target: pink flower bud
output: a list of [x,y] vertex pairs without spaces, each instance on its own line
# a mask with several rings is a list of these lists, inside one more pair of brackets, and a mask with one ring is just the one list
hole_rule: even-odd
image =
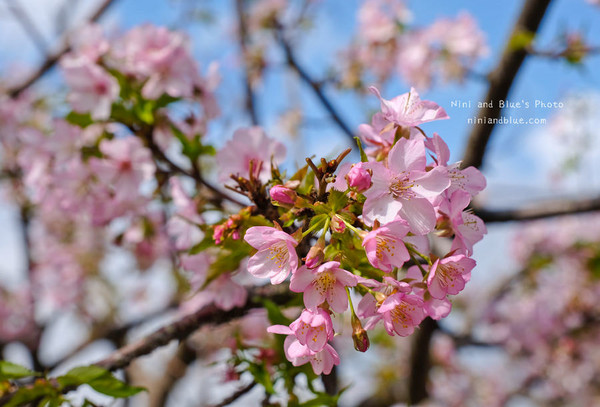
[[368,169],[363,168],[362,162],[352,166],[346,177],[349,187],[355,188],[358,192],[362,192],[370,188],[371,184],[371,174]]
[[366,331],[363,327],[360,320],[353,313],[351,320],[353,331],[352,335],[354,346],[357,351],[364,352],[368,350],[370,343],[368,335]]
[[305,259],[305,264],[310,270],[320,265],[324,260],[324,251],[325,243],[324,239],[320,238],[317,242],[309,251]]
[[281,205],[292,205],[295,203],[297,196],[296,192],[293,190],[285,187],[281,185],[274,185],[270,190],[270,195],[272,200],[274,204]]
[[340,216],[336,214],[331,219],[330,227],[332,231],[333,232],[340,233],[344,233],[346,226],[343,220]]

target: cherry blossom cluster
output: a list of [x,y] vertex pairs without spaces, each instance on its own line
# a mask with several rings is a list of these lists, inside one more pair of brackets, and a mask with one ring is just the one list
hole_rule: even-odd
[[454,19],[446,18],[437,20],[429,26],[421,28],[410,27],[411,14],[403,1],[389,0],[365,0],[358,12],[359,35],[349,49],[345,51],[345,64],[343,85],[349,87],[360,87],[366,74],[374,75],[367,78],[383,83],[396,71],[406,83],[410,83],[421,89],[431,86],[436,77],[441,77],[444,81],[462,80],[477,61],[488,53],[486,42],[483,34],[472,17],[464,11]]
[[[269,328],[269,332],[288,335],[284,345],[286,357],[296,366],[310,362],[316,374],[327,373],[341,361],[331,343],[335,334],[331,316],[350,310],[356,350],[366,351],[369,345],[367,330],[373,329],[381,320],[388,335],[409,336],[426,316],[438,319],[447,316],[452,308],[448,296],[458,294],[469,280],[475,262],[471,257],[474,245],[487,232],[483,222],[467,210],[472,197],[485,187],[485,179],[476,168],[460,168],[460,163],[448,164],[449,149],[438,133],[429,138],[419,126],[424,123],[448,118],[445,110],[433,102],[421,100],[414,89],[390,100],[383,99],[377,89],[371,88],[381,102],[381,111],[374,116],[372,125],[361,125],[362,139],[368,147],[366,153],[361,150],[362,162],[338,166],[344,154],[332,161],[323,160],[319,168],[309,159],[302,178],[297,175],[284,182],[277,169],[271,168],[272,179],[268,180],[264,168],[269,159],[280,160],[277,141],[259,152],[249,148],[246,162],[232,178],[251,196],[251,182],[270,184],[269,195],[272,204],[279,208],[272,226],[254,226],[247,229],[242,238],[257,251],[248,259],[247,270],[253,277],[270,279],[271,284],[280,284],[290,277],[289,290],[303,295],[304,309],[298,319],[288,326],[276,325]],[[441,237],[452,237],[452,245],[446,254],[432,254],[431,244]],[[247,146],[234,138],[226,148],[230,154]],[[254,138],[263,137],[257,128],[242,130]],[[353,298],[362,297],[355,310],[352,304]],[[307,188],[305,184],[310,178],[315,184]],[[268,138],[262,138],[263,146],[268,145]],[[428,151],[433,161],[427,160]]]
[[[514,235],[513,252],[518,267],[516,273],[481,296],[465,297],[463,306],[473,325],[471,331],[475,337],[466,341],[466,345],[482,346],[504,357],[485,372],[466,363],[459,353],[460,340],[444,334],[438,336],[434,344],[434,363],[439,367],[432,383],[432,406],[469,404],[502,406],[524,396],[540,405],[572,405],[591,406],[600,403],[600,394],[595,384],[600,374],[600,353],[596,344],[600,334],[600,310],[597,299],[600,294],[599,263],[600,255],[598,214],[590,214],[567,217],[550,221],[535,221],[518,228]],[[510,372],[512,380],[505,380]]]
[[[136,287],[111,283],[102,272],[102,262],[117,248],[133,256],[140,271],[144,271],[192,246],[202,239],[202,232],[197,225],[204,223],[200,214],[201,204],[191,200],[182,183],[171,171],[188,178],[200,165],[200,157],[215,151],[203,141],[210,121],[220,114],[213,92],[219,80],[215,65],[210,66],[207,77],[202,76],[191,53],[188,39],[184,34],[149,25],[137,27],[119,36],[106,37],[99,26],[91,25],[83,28],[71,38],[70,51],[58,61],[68,89],[67,101],[72,110],[62,118],[51,115],[50,106],[29,91],[14,97],[0,95],[0,141],[2,149],[2,172],[10,184],[6,198],[26,209],[26,232],[29,244],[29,284],[2,295],[0,308],[8,310],[20,303],[19,309],[27,316],[19,327],[7,324],[5,337],[14,339],[17,332],[21,338],[36,338],[34,319],[45,320],[57,309],[78,308],[86,320],[103,320],[105,311],[114,305],[98,306],[103,296],[91,295],[101,284],[131,300],[135,294],[124,290],[145,290],[143,283]],[[179,167],[171,161],[182,156],[190,161],[188,166]],[[108,302],[117,301],[116,297],[104,296]]]

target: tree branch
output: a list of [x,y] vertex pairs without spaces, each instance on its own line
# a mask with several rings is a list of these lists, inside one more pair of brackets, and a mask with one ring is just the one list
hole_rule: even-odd
[[214,407],[223,407],[227,406],[235,401],[253,389],[257,383],[253,380],[252,382],[238,390],[230,396],[225,399],[221,402],[213,406]]
[[250,77],[248,64],[246,58],[248,54],[247,45],[248,34],[246,21],[244,13],[244,0],[236,0],[236,9],[238,21],[238,39],[242,57],[244,60],[244,68],[245,104],[246,109],[249,114],[252,124],[255,126],[259,124],[257,112],[256,110],[255,95],[253,91]]
[[527,55],[527,51],[523,48],[516,49],[510,40],[523,32],[536,33],[551,0],[526,0],[516,23],[504,48],[503,54],[497,66],[489,75],[489,87],[484,101],[492,101],[491,106],[480,108],[477,119],[482,119],[483,124],[475,124],[470,134],[463,160],[463,167],[473,166],[481,167],[486,150],[494,125],[485,123],[489,119],[499,119],[502,110],[499,106],[499,101],[507,98],[515,78]]
[[515,221],[523,221],[541,219],[552,217],[570,215],[595,211],[600,211],[600,197],[588,199],[583,200],[547,202],[534,207],[503,210],[489,210],[482,208],[474,208],[474,214],[480,217],[484,222],[489,223]]
[[[290,292],[288,286],[275,286],[256,287],[249,291],[249,299],[245,306],[226,311],[218,309],[213,305],[204,307],[193,313],[184,316],[144,337],[137,341],[119,348],[107,357],[94,364],[110,371],[115,371],[127,367],[133,360],[151,353],[158,348],[167,345],[173,340],[183,341],[202,326],[213,324],[222,324],[244,316],[252,309],[261,308],[265,305],[260,299],[267,298],[277,305],[281,306],[289,302],[297,294]],[[0,405],[5,405],[15,394],[18,388],[0,397]],[[75,389],[72,387],[66,387],[61,390],[66,393]],[[50,380],[56,386],[60,385],[54,380]]]
[[285,54],[287,64],[299,75],[301,79],[308,87],[312,89],[314,93],[332,119],[349,139],[354,143],[354,133],[344,121],[338,112],[324,92],[320,84],[314,80],[298,62],[289,43],[285,38],[281,28],[276,30],[277,38]]
[[[52,53],[48,54],[44,62],[28,77],[19,84],[11,87],[8,87],[7,92],[12,98],[16,97],[31,86],[46,74],[50,69],[54,67],[61,57],[69,51],[70,47],[68,44],[67,35],[63,39],[59,49]],[[97,9],[89,18],[88,23],[97,22],[104,13],[115,0],[102,0],[99,4]]]
[[204,307],[194,313],[187,315],[168,325],[137,341],[120,348],[104,359],[95,364],[112,371],[124,368],[137,358],[149,354],[158,348],[166,345],[173,340],[182,340],[186,338],[202,326],[210,324],[221,324],[246,315],[251,309],[263,307],[264,303],[258,300],[262,298],[268,298],[278,305],[282,305],[293,298],[292,293],[285,287],[267,287],[254,288],[249,294],[250,299],[245,306],[227,311],[220,310],[213,306]]
[[413,341],[413,347],[410,364],[409,387],[409,401],[410,405],[416,405],[428,397],[427,387],[427,383],[430,367],[430,344],[434,333],[438,328],[438,322],[428,317],[421,324],[419,328],[415,333]]

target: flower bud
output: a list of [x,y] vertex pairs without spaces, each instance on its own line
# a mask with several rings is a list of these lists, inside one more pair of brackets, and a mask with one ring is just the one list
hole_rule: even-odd
[[296,202],[297,195],[295,191],[289,188],[285,187],[281,185],[276,185],[271,188],[269,192],[273,203],[277,205],[292,205]]
[[354,188],[359,192],[362,192],[370,188],[371,184],[371,172],[367,169],[363,168],[363,164],[362,162],[352,166],[352,167],[346,176],[346,178],[349,187]]
[[317,242],[309,251],[305,259],[305,265],[310,269],[314,268],[321,264],[324,260],[324,251],[325,243],[324,239],[320,238]]
[[370,343],[368,335],[366,331],[362,326],[361,322],[355,314],[353,314],[351,320],[353,331],[352,335],[354,346],[357,351],[365,352],[369,349]]
[[340,233],[344,233],[346,226],[343,220],[339,215],[335,214],[331,219],[330,226],[332,232]]

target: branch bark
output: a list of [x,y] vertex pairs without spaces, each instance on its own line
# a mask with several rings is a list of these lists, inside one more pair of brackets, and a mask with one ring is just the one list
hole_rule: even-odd
[[[515,78],[527,55],[527,51],[523,48],[515,49],[510,40],[520,33],[527,32],[536,33],[547,9],[552,0],[526,0],[520,15],[513,28],[505,47],[501,58],[497,66],[489,75],[489,87],[484,101],[492,101],[491,106],[479,109],[478,119],[486,120],[499,118],[502,110],[499,106],[499,101],[507,98]],[[473,166],[481,167],[491,134],[494,128],[494,124],[475,124],[470,134],[463,160],[463,167]]]
[[547,202],[533,207],[503,210],[489,210],[482,208],[474,208],[474,214],[480,217],[484,222],[489,223],[516,221],[524,221],[548,218],[559,216],[563,216],[596,211],[600,211],[600,197],[596,197],[589,199],[581,200],[563,201]]
[[170,324],[135,342],[120,348],[104,359],[95,364],[111,371],[121,369],[127,366],[135,359],[148,354],[158,348],[166,345],[173,340],[183,340],[204,325],[225,323],[245,315],[252,309],[263,307],[263,303],[255,298],[268,298],[278,305],[283,305],[292,298],[291,292],[285,287],[260,287],[253,290],[249,293],[250,299],[245,306],[227,311],[220,310],[213,306],[204,307],[196,312],[185,316]]
[[[245,306],[226,311],[220,310],[213,305],[204,307],[193,313],[184,316],[133,343],[121,347],[107,357],[94,364],[110,371],[115,371],[127,367],[133,360],[151,353],[160,347],[167,345],[173,340],[183,341],[202,326],[213,324],[222,324],[244,316],[252,309],[262,308],[264,304],[259,299],[267,298],[277,305],[282,306],[294,298],[295,293],[290,292],[288,286],[267,287],[257,287],[249,291],[249,299]],[[7,403],[15,394],[18,389],[5,394],[0,397],[0,405]],[[73,390],[73,387],[66,387],[61,390],[66,393]]]

